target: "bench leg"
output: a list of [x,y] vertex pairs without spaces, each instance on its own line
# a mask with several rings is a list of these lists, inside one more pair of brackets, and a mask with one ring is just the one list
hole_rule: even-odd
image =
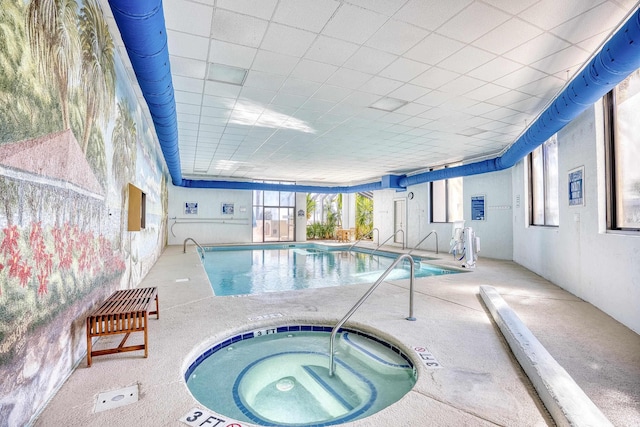
[[91,327],[90,322],[90,318],[88,317],[86,321],[87,346],[87,363],[88,367],[91,367],[92,361],[92,338],[90,333]]
[[147,331],[148,327],[148,313],[146,310],[144,313],[144,326],[143,330],[144,336],[144,353],[145,351],[144,357],[147,358],[148,356],[148,335]]

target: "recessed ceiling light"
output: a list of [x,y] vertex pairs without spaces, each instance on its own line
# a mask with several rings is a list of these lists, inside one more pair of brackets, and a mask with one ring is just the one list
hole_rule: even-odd
[[391,112],[407,104],[409,102],[402,100],[388,97],[384,97],[370,105],[370,108]]
[[214,63],[209,63],[209,67],[208,71],[207,80],[214,81],[236,85],[242,85],[246,77],[248,70],[246,69]]

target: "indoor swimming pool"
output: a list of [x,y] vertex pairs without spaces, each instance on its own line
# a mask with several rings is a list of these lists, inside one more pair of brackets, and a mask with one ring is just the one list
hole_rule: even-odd
[[416,373],[411,361],[400,349],[369,334],[349,329],[341,329],[337,336],[335,356],[336,369],[334,374],[330,376],[328,347],[331,326],[299,325],[278,327],[244,333],[230,338],[211,347],[192,362],[185,372],[185,380],[192,395],[203,405],[215,412],[237,420],[268,426],[325,426],[343,423],[366,417],[377,412],[402,398],[415,385]]
[[[339,247],[331,247],[313,244],[295,245],[280,245],[265,246],[209,247],[205,248],[202,258],[203,264],[214,292],[218,296],[254,294],[268,292],[318,288],[375,282],[393,262],[397,254],[379,251],[371,255],[371,250],[365,251],[355,248],[349,251]],[[415,277],[421,277],[457,273],[463,271],[431,265],[425,262],[426,258],[415,257]],[[410,274],[409,263],[390,272],[386,280],[408,279]]]

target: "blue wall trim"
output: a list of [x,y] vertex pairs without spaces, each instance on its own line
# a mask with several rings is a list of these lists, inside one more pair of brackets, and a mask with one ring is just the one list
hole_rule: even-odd
[[386,175],[378,182],[349,186],[325,186],[272,184],[237,181],[193,180],[183,179],[181,172],[176,111],[170,68],[165,24],[161,0],[109,0],[110,5],[143,94],[149,107],[159,141],[174,185],[189,188],[205,188],[286,191],[321,193],[349,193],[387,189],[405,190],[408,186],[439,180],[486,173],[508,169],[561,129],[633,72],[640,67],[640,10],[636,9],[627,21],[612,37],[565,89],[512,146],[501,157],[409,176]]

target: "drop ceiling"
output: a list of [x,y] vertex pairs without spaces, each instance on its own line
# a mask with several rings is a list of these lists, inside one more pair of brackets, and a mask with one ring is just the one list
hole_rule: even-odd
[[[374,181],[387,174],[410,174],[436,167],[499,155],[512,144],[637,5],[635,1],[617,0],[344,0],[167,0],[163,3],[177,112],[181,171],[185,178],[211,180],[263,180],[325,185],[351,185]],[[129,75],[134,75],[108,4],[103,0],[102,6]],[[145,106],[140,89],[134,81],[134,88]]]

